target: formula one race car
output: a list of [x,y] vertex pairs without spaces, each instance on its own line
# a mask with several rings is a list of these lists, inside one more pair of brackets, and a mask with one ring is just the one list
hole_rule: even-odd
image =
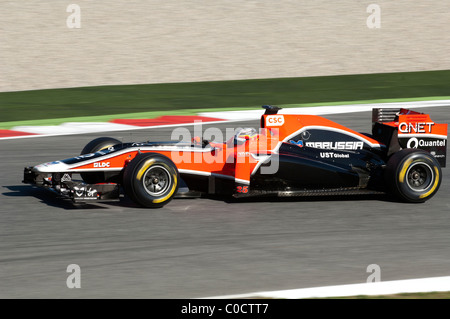
[[[280,108],[273,106],[263,106],[265,112],[261,118],[259,133],[254,129],[240,129],[224,142],[207,141],[198,136],[186,141],[127,143],[108,137],[100,137],[87,144],[79,156],[24,168],[24,182],[48,188],[76,202],[118,199],[122,189],[136,203],[145,207],[161,207],[169,202],[181,189],[210,194],[224,194],[236,197],[261,196],[306,196],[387,193],[395,195],[399,200],[409,202],[423,202],[429,199],[438,191],[442,177],[441,169],[446,163],[447,124],[438,124],[431,120],[429,115],[405,109],[373,109],[372,134],[357,132],[319,116],[278,114]],[[73,178],[75,174],[80,174],[82,180]]]

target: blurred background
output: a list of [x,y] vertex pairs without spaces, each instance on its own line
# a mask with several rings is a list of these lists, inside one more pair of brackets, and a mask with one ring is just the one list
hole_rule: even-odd
[[[51,88],[108,85],[253,79],[420,71],[450,69],[450,2],[433,0],[416,2],[406,0],[386,1],[360,1],[354,0],[332,1],[253,1],[222,0],[206,1],[145,0],[125,1],[106,1],[0,0],[0,91],[15,91]],[[72,12],[66,12],[69,5],[74,3],[80,7],[80,28],[68,28],[66,21]],[[380,28],[369,28],[366,21],[372,13],[366,11],[371,3],[380,7]]]

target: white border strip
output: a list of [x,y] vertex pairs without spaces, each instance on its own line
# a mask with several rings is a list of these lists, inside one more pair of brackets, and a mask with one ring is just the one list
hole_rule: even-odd
[[[65,132],[60,132],[58,129],[59,125],[55,125],[55,133],[50,133],[33,135],[16,136],[4,137],[0,137],[0,140],[14,139],[23,138],[51,137],[84,134],[89,134],[109,132],[116,131],[124,131],[125,133],[129,131],[134,131],[148,129],[155,129],[172,127],[189,126],[196,125],[200,124],[200,121],[192,123],[186,123],[172,124],[149,126],[133,126],[122,124],[117,125],[123,125],[123,128],[116,125],[109,127],[106,125],[102,127],[102,130],[90,131],[81,130],[77,131]],[[201,125],[219,124],[229,122],[239,122],[243,120],[226,121],[222,120],[212,121],[205,122],[201,121]],[[14,127],[9,130],[17,131],[19,127]],[[84,127],[81,124],[80,127]]]
[[367,283],[343,285],[308,288],[285,290],[273,291],[257,292],[242,294],[208,297],[203,299],[230,299],[253,298],[272,298],[291,299],[314,298],[339,297],[365,295],[371,296],[376,295],[389,295],[401,293],[438,292],[436,291],[450,291],[450,276],[436,277],[416,279],[388,281],[382,282]]
[[[37,172],[43,173],[58,172],[72,172],[76,173],[81,172],[88,172],[109,170],[112,171],[119,171],[123,169],[123,167],[101,168],[93,168],[79,169],[79,167],[102,161],[107,161],[115,158],[130,152],[148,151],[149,152],[183,152],[183,151],[195,153],[209,153],[213,148],[198,148],[186,146],[181,146],[177,147],[176,145],[160,146],[153,146],[143,145],[141,146],[134,146],[109,153],[107,153],[101,156],[91,158],[93,153],[83,155],[79,155],[74,157],[52,162],[43,163],[35,166],[37,168]],[[80,161],[72,164],[67,164],[62,161],[73,159],[78,157]]]
[[443,135],[433,134],[420,134],[412,133],[408,134],[400,133],[398,135],[399,139],[400,138],[420,137],[421,138],[434,138],[447,139],[447,136]]
[[378,143],[374,144],[364,137],[343,129],[326,126],[314,125],[310,125],[312,126],[305,126],[283,139],[283,142],[286,142],[292,138],[298,135],[304,131],[311,130],[325,130],[351,136],[354,138],[367,144],[374,148],[379,148],[386,145],[382,145]]
[[[58,136],[119,131],[127,131],[157,128],[173,127],[194,125],[198,123],[173,124],[154,126],[133,126],[124,124],[97,122],[70,122],[59,125],[38,127],[40,126],[20,126],[14,127],[10,130],[25,131],[32,134],[36,129],[38,135],[31,135],[4,137],[0,138],[0,140]],[[323,106],[310,107],[284,108],[278,114],[301,114],[318,115],[335,114],[359,112],[370,111],[374,108],[420,108],[446,106],[450,106],[450,100],[435,100],[431,101],[402,102],[388,103],[359,104],[345,105]],[[222,112],[201,112],[196,115],[221,119],[220,121],[202,122],[206,125],[225,123],[225,121],[230,122],[237,122],[260,119],[263,112],[262,108],[261,110],[234,111]]]
[[[446,106],[450,106],[450,100],[434,100],[432,101],[398,102],[392,103],[353,104],[345,105],[324,106],[284,108],[277,113],[280,114],[296,114],[315,115],[338,114],[346,113],[365,112],[370,111],[374,108],[404,108],[408,109]],[[226,120],[250,120],[259,119],[264,112],[261,110],[248,110],[246,111],[211,112],[203,112],[197,114],[200,116],[219,118]]]

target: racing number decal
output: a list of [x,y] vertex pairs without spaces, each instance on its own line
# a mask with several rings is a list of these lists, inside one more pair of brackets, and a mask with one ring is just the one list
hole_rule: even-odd
[[240,193],[248,193],[248,186],[237,186],[236,189],[237,192]]

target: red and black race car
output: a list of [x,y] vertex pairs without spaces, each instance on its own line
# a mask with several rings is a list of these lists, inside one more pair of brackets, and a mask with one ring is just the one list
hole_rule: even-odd
[[[177,193],[196,192],[211,194],[222,194],[237,197],[260,196],[303,196],[388,193],[405,202],[423,202],[429,199],[438,191],[442,178],[441,169],[446,163],[447,124],[439,124],[431,120],[429,115],[405,109],[373,109],[372,134],[357,132],[320,116],[280,114],[277,106],[263,106],[265,113],[261,116],[260,129],[241,129],[224,142],[213,142],[197,137],[188,142],[153,142],[125,143],[109,137],[100,137],[87,144],[79,156],[25,168],[23,182],[48,188],[77,202],[118,199],[122,191],[138,204],[145,207],[161,207],[168,203]],[[81,180],[75,178],[76,174],[81,175]]]

